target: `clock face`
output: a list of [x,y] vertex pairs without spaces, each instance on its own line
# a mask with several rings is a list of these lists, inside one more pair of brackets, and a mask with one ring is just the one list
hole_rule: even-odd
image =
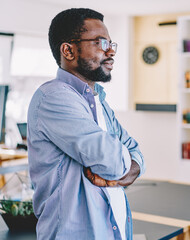
[[142,55],[144,62],[148,64],[153,64],[157,62],[159,56],[159,52],[158,52],[157,48],[156,48],[152,46],[145,48]]

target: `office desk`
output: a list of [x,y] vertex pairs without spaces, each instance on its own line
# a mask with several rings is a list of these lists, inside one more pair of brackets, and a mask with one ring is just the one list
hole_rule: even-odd
[[28,156],[26,151],[11,149],[4,149],[0,148],[0,164],[1,164],[5,161],[15,160],[18,159],[27,158]]
[[133,219],[134,233],[137,234],[145,234],[147,240],[155,240],[159,239],[166,240],[176,236],[181,237],[177,239],[190,239],[190,232],[189,228],[190,224],[190,185],[186,185],[174,183],[158,181],[139,180],[125,190],[131,207]]
[[[4,161],[5,162],[10,161],[23,159],[28,157],[27,153],[26,151],[14,150],[8,149],[4,149],[0,148],[0,164],[1,172],[3,172],[3,168],[1,168]],[[0,188],[5,184],[5,180],[3,174],[4,173],[0,173]],[[11,171],[10,169],[9,171]]]

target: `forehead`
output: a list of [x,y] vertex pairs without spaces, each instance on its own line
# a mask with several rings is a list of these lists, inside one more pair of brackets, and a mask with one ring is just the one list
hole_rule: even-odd
[[95,19],[88,19],[84,21],[84,26],[87,31],[83,32],[81,35],[82,38],[91,38],[93,39],[97,37],[101,37],[105,38],[109,40],[110,38],[108,31],[105,25],[102,21]]

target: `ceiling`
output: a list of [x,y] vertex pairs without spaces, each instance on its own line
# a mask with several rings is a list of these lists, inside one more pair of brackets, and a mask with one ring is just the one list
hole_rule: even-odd
[[158,13],[179,12],[190,11],[190,1],[188,0],[34,0],[43,3],[51,4],[55,6],[64,8],[77,7],[83,7],[92,8],[99,11],[106,13],[116,14],[121,13],[126,13],[132,15],[151,14]]

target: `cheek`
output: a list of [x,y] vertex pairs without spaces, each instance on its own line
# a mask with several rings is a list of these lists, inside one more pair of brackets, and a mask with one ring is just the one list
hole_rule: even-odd
[[90,57],[86,58],[86,59],[92,68],[96,68],[101,66],[101,63],[103,59],[102,56],[92,56],[94,57]]
[[101,60],[98,58],[92,58],[94,59],[89,59],[89,61],[93,66],[93,64],[96,65],[100,65]]
[[99,50],[92,48],[94,49],[91,49],[87,47],[85,51],[84,48],[81,52],[80,57],[89,63],[91,67],[98,67],[102,64],[100,64],[105,57],[104,58],[104,53],[101,52],[103,51],[97,51]]

